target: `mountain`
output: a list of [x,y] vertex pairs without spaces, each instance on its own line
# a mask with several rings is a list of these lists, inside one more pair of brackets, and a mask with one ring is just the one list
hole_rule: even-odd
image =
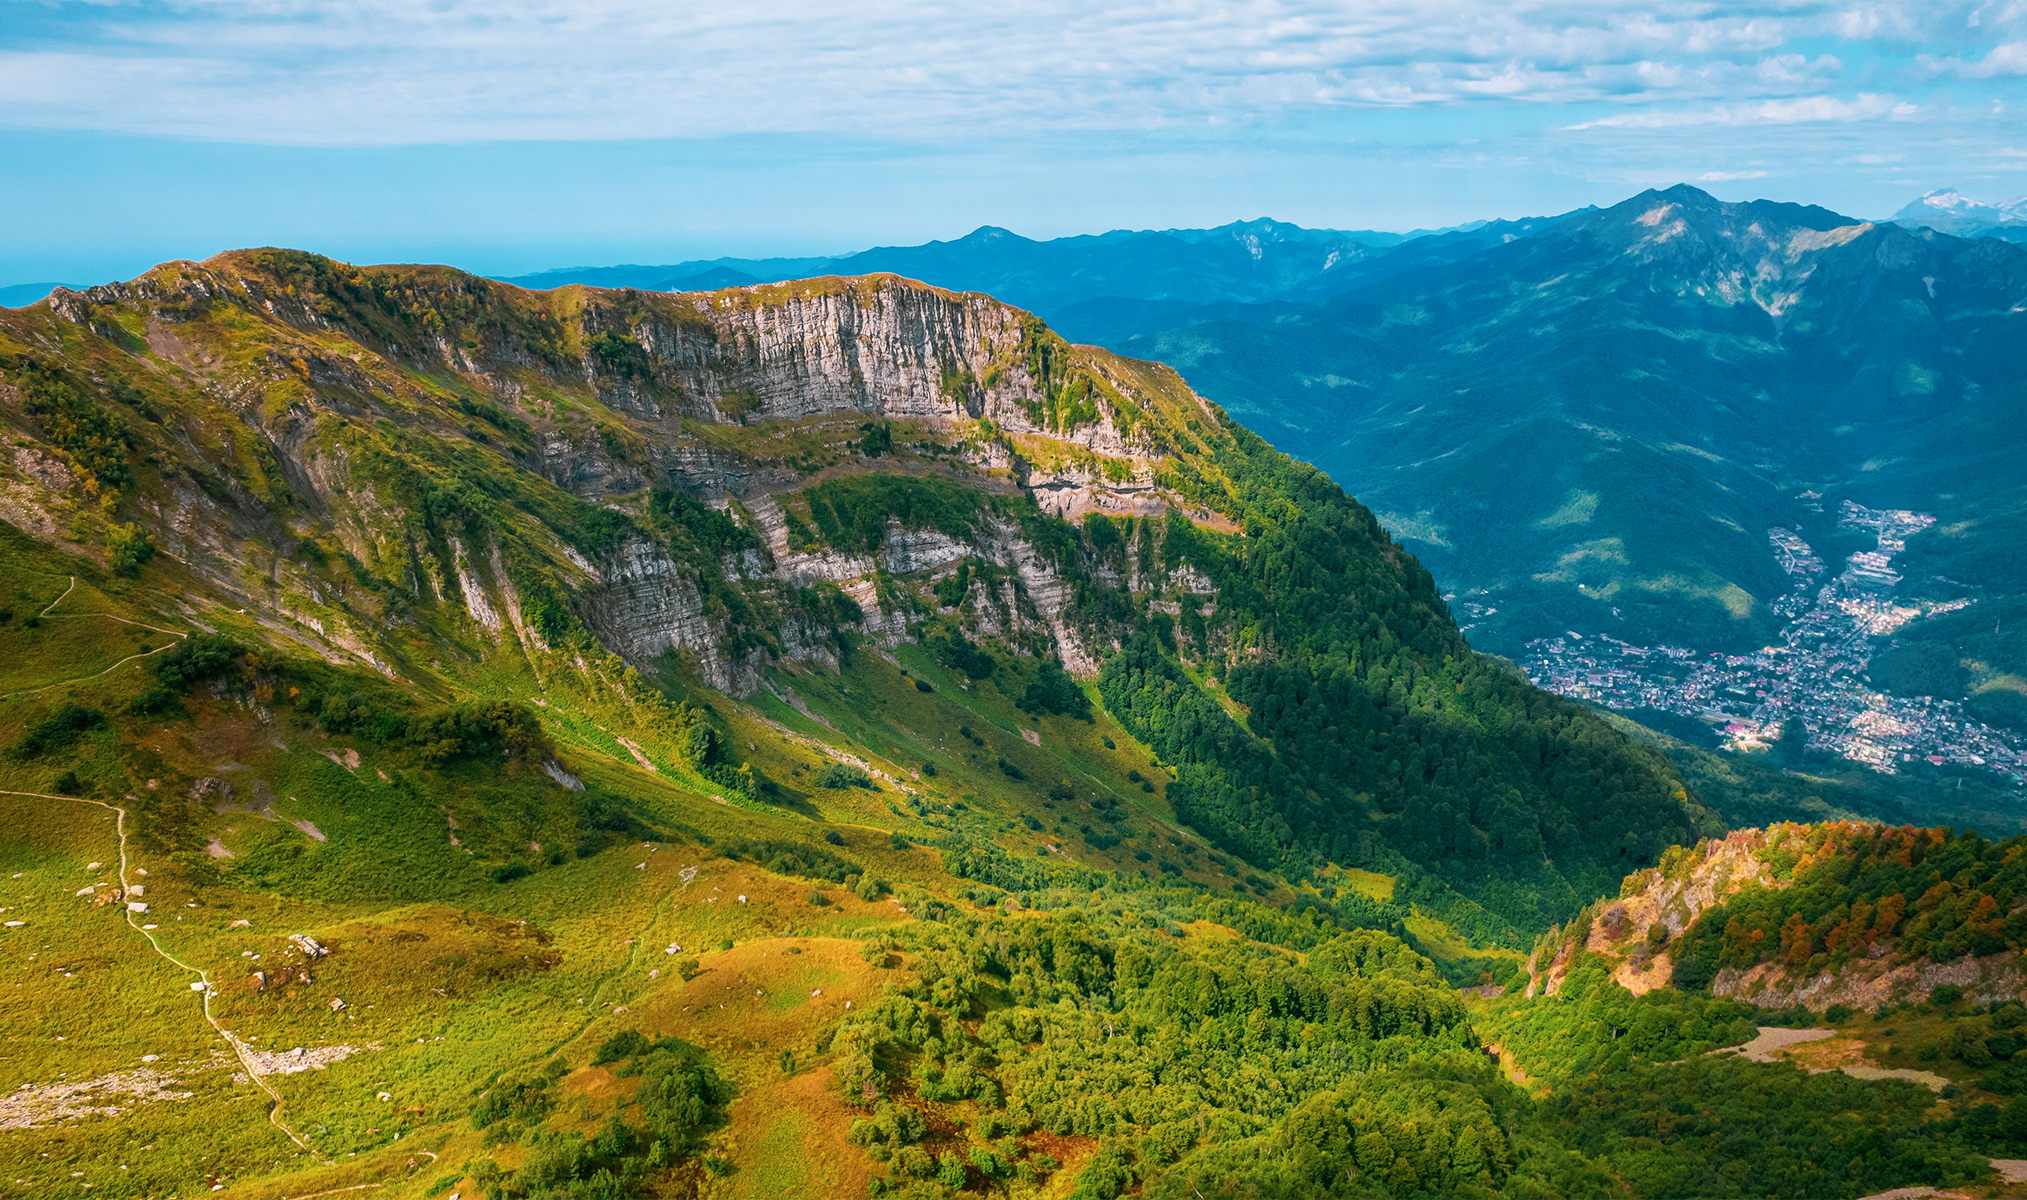
[[1969,199],[1953,189],[1942,189],[1926,193],[1897,211],[1889,220],[1911,228],[1922,227],[1964,238],[1995,237],[2014,242],[2027,241],[2027,196],[1995,205]]
[[1394,275],[1319,304],[1205,308],[1171,328],[1113,342],[1115,348],[1168,362],[1271,443],[1294,448],[1364,500],[1452,591],[1474,603],[1476,644],[1515,655],[1530,641],[1573,627],[1629,640],[1736,652],[1766,645],[1783,619],[1769,607],[1792,587],[1768,529],[1796,529],[1826,553],[1859,550],[1838,504],[1932,512],[1936,531],[1906,541],[1911,560],[1952,542],[1952,580],[1996,594],[2026,591],[2006,533],[2022,513],[2019,475],[1994,437],[2018,409],[2027,249],[1851,220],[1823,209],[1767,202],[1726,204],[1687,186],[1647,193],[1460,259]]
[[1659,940],[1745,959],[1886,952],[1941,981],[1969,954],[2018,953],[2020,846],[1937,830],[1842,824],[1729,834],[1664,757],[1465,644],[1426,571],[1335,483],[1267,446],[1167,367],[1066,341],[1007,303],[884,275],[669,294],[572,286],[536,293],[439,267],[352,267],[298,251],[250,250],[0,313],[0,520],[0,970],[12,975],[0,1150],[23,1193],[568,1197],[918,1194],[992,1197],[1810,1195],[1984,1183],[2027,1146],[2016,1002],[1902,987],[1909,1010],[1827,1018],[1880,1044],[1887,1078],[1808,1073],[1762,1054],[1763,1025],[1813,1022],[1815,1012],[1763,1010],[1692,974],[1636,995],[1612,981],[1612,954],[1544,954],[1667,882],[1707,883],[1720,845],[1752,855],[1754,886],[1711,885],[1745,935],[1708,904]]
[[1558,217],[1516,222],[1482,222],[1454,229],[1401,234],[1315,230],[1265,218],[1206,229],[1127,231],[1036,241],[990,225],[957,240],[907,247],[881,247],[846,255],[814,258],[726,259],[653,267],[569,268],[510,278],[511,283],[539,290],[574,284],[667,291],[701,290],[817,276],[892,273],[954,290],[982,292],[1036,312],[1070,338],[1095,342],[1119,338],[1177,312],[1220,301],[1258,301],[1328,295],[1390,270],[1377,265],[1399,259],[1403,265],[1455,257],[1464,247],[1479,248],[1545,227]]
[[46,297],[57,288],[66,285],[53,282],[0,285],[0,307],[18,307],[33,303]]
[[[437,267],[353,267],[292,250],[249,250],[0,313],[0,406],[15,444],[0,465],[0,909],[18,983],[4,1142],[23,1186],[293,1194],[381,1181],[397,1194],[693,1195],[726,1176],[784,1194],[851,1194],[933,1178],[966,1191],[1078,1181],[1090,1192],[1235,1169],[1197,1120],[1276,1137],[1299,1106],[1361,1104],[1338,1086],[1348,1064],[1371,1069],[1375,1098],[1431,1069],[1452,1081],[1386,1121],[1404,1130],[1445,1111],[1441,1152],[1342,1159],[1318,1178],[1413,1169],[1432,1181],[1553,1177],[1500,1122],[1516,1100],[1481,1053],[1452,979],[1510,970],[1533,935],[1714,823],[1666,760],[1465,645],[1426,572],[1340,487],[1264,444],[1165,367],[1067,343],[1021,309],[887,275],[678,294],[568,287],[539,293]],[[1124,1046],[1167,1047],[1162,1085],[1122,1081]],[[1277,1083],[1233,1093],[1224,1083],[1262,1071]]]

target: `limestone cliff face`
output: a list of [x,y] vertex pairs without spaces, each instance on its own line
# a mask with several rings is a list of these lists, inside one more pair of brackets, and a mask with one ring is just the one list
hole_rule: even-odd
[[[771,660],[835,662],[836,636],[797,607],[799,590],[834,585],[864,614],[849,632],[884,647],[908,638],[939,582],[969,563],[984,571],[959,606],[940,610],[975,634],[1056,653],[1073,672],[1092,672],[1108,635],[1069,618],[1072,584],[1013,522],[989,507],[965,537],[893,523],[876,553],[792,539],[788,509],[813,482],[870,472],[932,476],[1078,522],[1091,513],[1158,519],[1172,509],[1230,533],[1223,516],[1177,497],[1169,474],[1185,423],[1218,415],[1166,369],[1063,343],[1032,317],[982,295],[953,293],[890,276],[816,280],[707,293],[657,294],[574,288],[535,294],[437,268],[351,268],[291,252],[242,252],[201,263],[172,262],[132,282],[55,295],[8,321],[0,336],[52,347],[88,332],[96,354],[133,378],[155,428],[141,428],[163,469],[137,490],[142,522],[160,551],[181,563],[211,592],[317,653],[391,669],[390,632],[420,623],[474,646],[545,648],[524,584],[558,597],[604,645],[644,668],[675,651],[716,688],[749,696]],[[729,515],[761,544],[711,565],[676,557],[638,522],[619,540],[593,545],[529,516],[534,487],[516,474],[638,519],[656,490],[680,493]],[[59,455],[24,445],[0,466],[0,517],[53,540],[94,520],[86,490]],[[1126,580],[1163,612],[1215,603],[1212,586],[1185,562],[1173,569],[1088,564],[1106,585]],[[725,588],[775,617],[767,649],[732,629]],[[892,432],[896,450],[860,452],[857,441],[875,424]],[[325,569],[334,550],[352,565],[349,579]]]

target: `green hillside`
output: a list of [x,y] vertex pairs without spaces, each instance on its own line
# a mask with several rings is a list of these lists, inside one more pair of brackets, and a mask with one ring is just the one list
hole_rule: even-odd
[[[1646,1177],[1620,1142],[1509,1081],[1486,1049],[1479,983],[1514,979],[1539,934],[1718,825],[1664,756],[1468,650],[1424,569],[1332,482],[1267,447],[1164,368],[1065,343],[1018,309],[885,276],[704,293],[528,292],[434,267],[359,268],[289,251],[250,251],[0,314],[0,396],[12,441],[0,493],[0,962],[16,999],[0,1048],[0,1176],[32,1194],[501,1196],[1592,1194]],[[1921,1153],[1788,1180],[1782,1193],[1988,1178],[1976,1146],[1934,1121],[1908,1133]]]

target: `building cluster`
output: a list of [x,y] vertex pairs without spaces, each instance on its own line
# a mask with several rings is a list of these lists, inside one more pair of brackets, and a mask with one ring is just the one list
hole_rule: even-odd
[[1870,688],[1865,673],[1878,642],[1913,620],[1967,606],[1971,600],[1927,601],[1896,597],[1901,577],[1890,565],[1908,536],[1934,523],[1931,515],[1900,510],[1872,510],[1846,502],[1839,522],[1846,528],[1875,532],[1877,547],[1851,555],[1841,573],[1827,580],[1825,563],[1794,530],[1770,529],[1768,541],[1794,586],[1769,606],[1784,622],[1777,643],[1745,655],[1701,652],[1681,647],[1636,645],[1603,635],[1570,633],[1530,642],[1524,666],[1539,687],[1620,709],[1654,709],[1706,721],[1736,750],[1764,749],[1777,740],[1787,722],[1798,719],[1807,730],[1808,746],[1890,773],[1916,761],[1987,769],[2018,784],[2027,783],[2027,757],[2021,737],[1968,718],[1959,702],[1931,697],[1897,698]]

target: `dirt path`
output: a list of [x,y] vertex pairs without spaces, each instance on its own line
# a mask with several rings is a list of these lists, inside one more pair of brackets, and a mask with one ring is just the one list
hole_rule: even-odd
[[[171,642],[155,649],[125,657],[101,671],[7,694],[4,698],[10,699],[92,679],[108,674],[131,662],[158,654],[171,648],[175,643]],[[83,618],[99,617],[161,633],[179,639],[188,638],[188,632],[161,628],[107,613],[71,614],[67,613],[60,616]],[[65,592],[39,613],[38,617],[47,617],[75,589],[75,576],[69,576],[70,583]]]
[[1884,1068],[1850,1063],[1819,1066],[1803,1058],[1795,1058],[1785,1052],[1791,1047],[1841,1036],[1833,1029],[1798,1029],[1775,1027],[1759,1027],[1759,1035],[1750,1042],[1713,1051],[1712,1055],[1741,1054],[1751,1061],[1760,1063],[1793,1062],[1814,1075],[1836,1070],[1856,1078],[1868,1080],[1901,1079],[1923,1084],[1937,1093],[1950,1082],[1945,1077],[1932,1072],[1902,1068]]
[[1768,1064],[1778,1061],[1774,1054],[1793,1045],[1835,1037],[1837,1031],[1830,1029],[1798,1029],[1779,1027],[1758,1027],[1758,1036],[1739,1046],[1711,1052],[1717,1054],[1736,1052],[1754,1062]]
[[[270,1098],[269,1121],[301,1149],[311,1151],[309,1144],[281,1120],[282,1098],[262,1077],[248,1057],[244,1044],[221,1024],[212,1011],[212,1000],[216,990],[207,972],[184,962],[163,948],[153,931],[142,927],[131,910],[124,910],[124,916],[131,929],[147,939],[158,955],[182,970],[196,976],[201,987],[203,1017],[232,1049],[251,1081]],[[100,801],[66,796],[4,790],[0,788],[0,794],[92,805],[116,812],[116,829],[119,839],[119,877],[122,896],[127,892],[129,863],[125,821],[128,814],[124,808]]]

